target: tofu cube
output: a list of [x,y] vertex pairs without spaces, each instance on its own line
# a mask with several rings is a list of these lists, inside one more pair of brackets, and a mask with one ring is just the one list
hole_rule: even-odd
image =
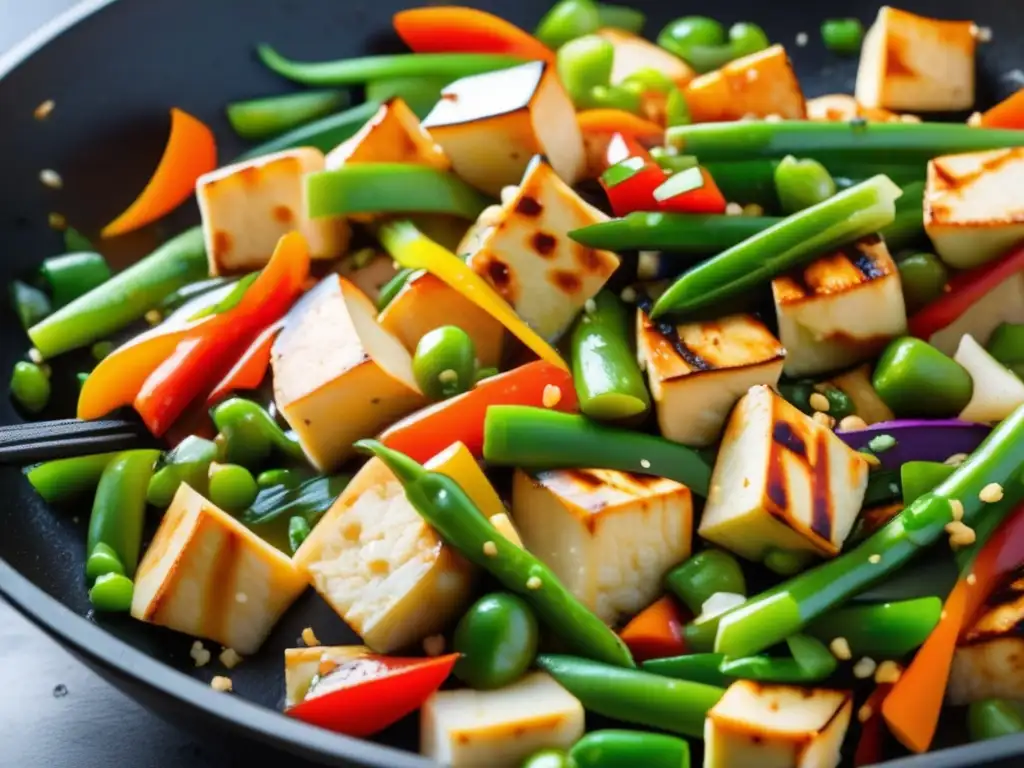
[[784,370],[787,376],[808,376],[838,370],[874,358],[892,338],[907,334],[907,317],[898,270],[883,240],[877,236],[870,236],[817,260],[791,274],[779,277],[771,281],[781,341],[787,351]]
[[335,270],[340,276],[349,280],[376,305],[382,288],[397,274],[394,261],[389,255],[379,254],[362,266],[358,266],[353,259],[344,259],[339,262]]
[[477,356],[482,366],[499,366],[504,338],[504,326],[485,311],[433,275],[424,272],[412,277],[382,312],[378,321],[382,327],[401,341],[409,353],[414,353],[421,338],[430,331],[442,326],[453,325],[463,329],[473,340]]
[[321,471],[331,471],[352,454],[352,442],[376,434],[380,429],[426,403],[413,376],[410,354],[400,342],[376,322],[376,309],[366,296],[351,283],[336,275],[328,275],[296,304],[274,344],[271,357],[276,404],[297,435],[310,461]]
[[809,552],[831,557],[837,555],[852,528],[862,504],[868,477],[868,463],[830,430],[797,409],[768,387],[760,384],[743,396],[729,417],[711,480],[711,487],[698,532],[700,536],[753,561],[760,562],[770,548]]
[[689,488],[671,480],[597,469],[591,470],[554,470],[532,475],[517,469],[513,480],[512,513],[526,549],[546,563],[567,588],[605,622],[614,625],[645,608],[662,593],[662,578],[667,571],[689,556],[692,542],[692,497]]
[[782,46],[774,45],[762,51],[736,59],[720,69],[698,76],[688,84],[684,91],[692,120],[698,122],[734,121],[749,116],[763,117],[777,115],[785,119],[804,119],[806,115],[804,95],[787,54]]
[[420,708],[420,751],[425,757],[450,768],[518,768],[534,752],[547,748],[568,750],[584,733],[584,712],[581,703],[544,672],[534,672],[499,690],[481,691],[469,689],[437,691]]
[[370,648],[355,645],[351,646],[287,648],[284,653],[285,687],[285,710],[289,709],[304,701],[315,677],[324,675],[338,667],[365,657],[371,654]]
[[787,685],[763,684],[747,680],[741,680],[733,683],[709,713],[705,722],[705,751],[704,768],[737,768],[748,766],[763,768],[834,768],[839,765],[841,747],[853,713],[853,697],[852,692],[828,689],[810,689]]
[[553,65],[539,60],[508,69],[461,78],[444,89],[440,100],[423,122],[423,126],[449,157],[456,173],[467,182],[496,197],[504,186],[518,184],[533,155],[545,155],[558,175],[570,185],[581,178],[585,165],[582,135],[577,125],[573,104],[560,82]]
[[469,260],[470,266],[493,285],[527,323],[543,337],[553,340],[564,332],[587,301],[599,291],[619,265],[619,258],[611,252],[589,248],[573,241],[568,234],[572,230],[608,219],[605,215],[579,197],[568,184],[562,181],[549,164],[539,159],[529,168],[515,196],[502,206],[500,217],[482,237],[479,248]]
[[610,80],[611,84],[618,84],[637,72],[647,69],[655,69],[674,81],[680,87],[685,87],[697,74],[685,61],[657,45],[639,36],[620,29],[605,28],[599,30],[596,34],[612,44],[614,48],[613,66]]
[[326,170],[334,170],[347,163],[371,163],[375,162],[408,163],[427,166],[442,171],[450,170],[451,164],[444,152],[421,125],[417,117],[402,99],[395,98],[382,105],[376,114],[353,136],[328,153],[326,160]]
[[932,334],[927,341],[948,356],[954,355],[963,335],[970,335],[981,344],[986,345],[995,329],[1002,323],[1024,323],[1024,270],[1008,278],[986,293],[981,295],[948,325]]
[[948,21],[925,17],[883,5],[864,39],[856,81],[855,98],[862,106],[911,111],[952,111],[970,109],[974,102],[975,54],[977,29],[971,21]]
[[350,227],[345,219],[336,217],[310,219],[307,214],[304,177],[310,173],[325,170],[325,156],[315,148],[304,147],[289,150],[229,166],[201,176],[196,183],[196,195],[201,214],[205,241],[211,275],[257,270],[267,264],[280,238],[292,231],[301,232],[308,242],[311,259],[332,259],[341,256],[347,249],[350,237]]
[[738,314],[715,321],[700,321],[676,325],[651,321],[641,309],[637,312],[637,348],[641,366],[645,369],[656,408],[660,431],[665,438],[691,446],[707,446],[717,442],[729,413],[738,399],[756,384],[777,385],[782,372],[785,353],[782,345],[759,320],[750,315]]
[[255,653],[283,613],[307,587],[307,581],[291,560],[186,484],[181,484],[137,570],[131,612],[133,618],[213,641],[247,656]]
[[1016,408],[1024,403],[1024,382],[1005,366],[993,357],[971,335],[964,335],[953,359],[967,370],[973,380],[973,389],[971,399],[959,415],[960,420],[995,423],[1010,415]]
[[951,266],[960,269],[975,267],[998,258],[1024,239],[1024,147],[939,157],[929,162],[924,207],[925,229],[941,259]]

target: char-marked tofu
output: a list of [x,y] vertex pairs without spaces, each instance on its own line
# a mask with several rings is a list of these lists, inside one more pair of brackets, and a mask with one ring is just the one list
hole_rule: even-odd
[[328,674],[339,667],[359,660],[371,654],[370,649],[365,646],[352,645],[348,646],[289,648],[284,651],[285,695],[285,710],[290,709],[304,700],[315,677]]
[[705,539],[753,561],[762,561],[769,548],[803,551],[829,557],[837,555],[855,522],[865,493],[868,476],[868,463],[831,431],[794,407],[766,385],[757,385],[744,395],[730,415],[712,476],[710,490],[698,533]]
[[855,97],[862,106],[911,111],[949,111],[970,109],[974,103],[975,55],[977,29],[972,22],[940,20],[921,16],[884,5],[864,39],[856,82]]
[[692,540],[692,495],[688,488],[672,480],[621,473],[616,471],[591,469],[587,470],[551,470],[532,475],[517,469],[513,481],[512,514],[526,548],[548,565],[567,588],[604,621],[612,626],[645,608],[662,593],[662,578],[667,571],[690,555]]
[[276,405],[296,433],[310,461],[321,471],[330,471],[353,454],[352,442],[376,434],[380,429],[426,403],[416,385],[410,355],[401,342],[377,324],[375,305],[350,282],[333,274],[326,277],[294,306],[271,351]]
[[453,325],[465,331],[473,341],[477,357],[483,367],[499,366],[504,338],[504,327],[495,318],[433,275],[423,272],[412,277],[382,312],[379,319],[381,326],[400,340],[410,353],[414,353],[421,338],[430,331],[442,326]]
[[585,164],[582,135],[575,120],[575,110],[552,65],[541,61],[535,61],[512,68],[463,78],[444,88],[440,100],[423,122],[423,126],[449,157],[457,175],[483,191],[497,197],[503,187],[518,183],[533,156],[539,154],[546,156],[558,175],[569,184],[575,183],[584,172]]
[[894,420],[896,416],[879,396],[872,383],[872,375],[873,365],[869,362],[858,367],[832,376],[828,382],[846,394],[853,404],[854,414],[862,419],[866,424],[871,425],[876,423]]
[[427,166],[442,171],[450,170],[451,165],[446,155],[421,125],[417,117],[401,98],[395,98],[382,105],[376,114],[353,136],[328,153],[326,160],[326,170],[334,170],[346,164],[382,162],[391,163],[408,163]]
[[760,683],[741,679],[732,684],[706,717],[704,734],[705,750],[704,768],[834,768],[839,764],[841,747],[853,712],[853,695],[848,691]]
[[806,115],[804,95],[787,54],[782,46],[774,45],[762,51],[739,58],[714,71],[698,76],[687,85],[684,92],[692,120],[698,122],[734,121],[748,116],[761,117],[777,115],[785,119],[804,119]]
[[196,195],[200,210],[211,275],[257,270],[267,265],[280,237],[296,230],[306,238],[312,259],[331,259],[341,256],[348,247],[350,228],[345,219],[336,217],[310,219],[307,214],[304,176],[325,169],[324,154],[315,148],[304,147],[293,149],[243,162],[205,174],[196,182]]
[[848,367],[872,358],[878,354],[890,340],[906,333],[907,320],[899,273],[883,240],[878,235],[864,238],[836,252],[823,256],[792,274],[779,277],[771,281],[781,341],[786,350],[784,372],[791,377],[816,375]]
[[730,411],[740,397],[756,384],[776,385],[781,375],[786,352],[781,344],[760,321],[750,315],[740,314],[713,321],[697,321],[674,326],[669,323],[652,322],[642,310],[637,311],[637,348],[641,366],[646,369],[657,412],[659,428],[664,438],[692,446],[709,446],[718,439]]
[[546,748],[567,750],[584,734],[584,711],[580,702],[545,673],[535,672],[504,688],[488,691],[467,689],[438,691],[431,695],[420,710],[420,752],[428,758],[450,768],[518,768],[532,753]]
[[587,247],[572,240],[568,233],[575,229],[607,220],[605,215],[582,199],[556,174],[551,165],[538,157],[531,165],[513,197],[502,206],[500,217],[482,236],[479,247],[469,260],[470,267],[489,281],[527,323],[544,338],[552,341],[564,332],[588,300],[596,295],[619,265],[619,259],[614,253]]
[[953,359],[967,370],[973,380],[973,389],[971,399],[959,415],[960,420],[995,423],[1009,416],[1016,408],[1024,403],[1024,382],[1005,366],[993,357],[971,335],[964,335]]
[[680,87],[685,87],[697,74],[685,61],[657,45],[639,36],[620,29],[605,28],[599,30],[596,34],[612,44],[614,49],[613,67],[610,80],[611,84],[618,84],[630,76],[643,70],[654,69],[671,79]]
[[307,586],[304,574],[295,567],[291,560],[183,482],[179,488],[136,572],[131,615],[137,619],[210,640],[244,655],[255,654],[278,619]]
[[378,254],[363,266],[357,266],[352,259],[345,259],[340,262],[335,269],[338,274],[351,282],[369,298],[375,305],[378,301],[381,289],[396,275],[397,271],[394,260],[385,254]]
[[958,270],[974,267],[998,258],[1024,239],[1024,147],[938,157],[929,162],[924,207],[925,229],[941,259]]
[[[471,596],[473,569],[461,555],[444,543],[411,505],[398,481],[379,459],[371,459],[359,472],[295,554],[295,564],[307,574],[313,586],[373,651],[385,654],[410,645],[440,631],[461,614]],[[428,468],[454,478],[485,514],[505,512],[500,500],[467,449],[458,443],[427,463]]]
[[969,334],[981,344],[986,345],[995,329],[1002,323],[1024,323],[1024,271],[1021,271],[1003,281],[986,293],[981,295],[963,311],[961,315],[946,326],[931,335],[928,342],[947,355],[952,356],[955,352],[962,337]]

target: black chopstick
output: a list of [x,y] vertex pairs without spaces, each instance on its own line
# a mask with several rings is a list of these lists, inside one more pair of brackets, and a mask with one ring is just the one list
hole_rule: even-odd
[[62,458],[142,447],[155,444],[155,440],[140,422],[131,420],[109,419],[91,421],[71,419],[38,422],[4,426],[0,427],[0,464],[25,464]]

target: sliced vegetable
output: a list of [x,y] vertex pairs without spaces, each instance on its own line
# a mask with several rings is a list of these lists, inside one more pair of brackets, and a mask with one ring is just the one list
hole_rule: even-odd
[[288,520],[288,536],[289,548],[291,555],[295,554],[312,531],[310,523],[302,515],[295,515]]
[[896,441],[894,446],[877,454],[882,469],[898,470],[905,463],[915,461],[941,462],[957,454],[969,454],[978,447],[991,431],[989,426],[953,419],[939,420],[902,420],[876,423],[865,429],[836,432],[848,445],[858,451],[866,450],[871,442],[882,436],[890,436]]
[[[599,107],[598,100],[594,91],[601,86],[607,89],[611,78],[615,53],[612,43],[596,35],[585,35],[568,42],[559,49],[557,55],[557,69],[559,77],[575,106],[580,109]],[[599,106],[612,107],[610,103]],[[638,104],[639,98],[635,97]]]
[[796,634],[785,639],[792,658],[778,658],[763,656],[755,656],[744,658],[727,658],[720,667],[721,673],[728,677],[753,680],[765,683],[782,683],[805,684],[818,682],[830,676],[838,666],[836,658],[826,646],[819,640],[804,634]]
[[659,45],[683,59],[700,74],[718,69],[733,60],[766,49],[769,45],[769,40],[761,28],[753,23],[738,23],[729,28],[727,37],[725,28],[718,22],[708,17],[688,16],[673,21],[662,30],[657,39]]
[[156,450],[135,450],[119,454],[106,465],[99,481],[91,513],[86,549],[87,557],[95,551],[98,544],[104,544],[116,554],[127,576],[133,576],[139,560],[145,515],[147,490],[154,466],[161,453]]
[[647,768],[690,768],[690,752],[688,743],[682,739],[662,734],[624,730],[599,730],[587,734],[572,747],[569,754],[573,764],[579,768],[630,768],[641,764]]
[[218,446],[213,442],[193,435],[186,438],[165,456],[162,464],[153,475],[148,484],[147,503],[164,510],[169,507],[181,483],[186,483],[199,493],[205,496],[208,490],[210,467],[218,457]]
[[880,230],[890,251],[894,253],[924,240],[925,234],[923,212],[925,185],[924,181],[914,181],[898,180],[889,176],[903,187],[903,194],[897,202],[894,221]]
[[625,216],[634,212],[654,210],[659,207],[653,193],[665,182],[666,174],[657,164],[637,156],[633,156],[612,166],[601,175],[600,182],[605,191],[613,212],[619,216]]
[[707,169],[694,167],[673,174],[653,191],[653,196],[660,210],[673,213],[704,214],[723,214],[726,208],[726,201]]
[[469,686],[481,690],[499,689],[521,678],[532,664],[536,654],[538,639],[538,630],[536,618],[526,601],[514,594],[497,592],[482,597],[466,610],[456,627],[453,639],[453,650],[462,655],[454,668],[454,675]]
[[248,150],[237,158],[239,162],[300,147],[311,147],[327,153],[352,136],[380,110],[381,102],[370,100],[363,103],[333,115],[328,116],[294,129]]
[[603,3],[597,3],[599,28],[606,28],[619,29],[639,36],[646,21],[645,13],[629,6]]
[[12,397],[18,405],[30,414],[36,414],[45,409],[49,402],[52,389],[50,379],[41,366],[25,361],[19,361],[14,365],[10,382],[10,392]]
[[366,99],[382,105],[395,98],[401,98],[419,119],[424,119],[441,97],[442,90],[451,82],[449,77],[418,77],[411,76],[384,79],[368,82],[365,87]]
[[225,446],[223,460],[254,467],[263,461],[275,450],[284,457],[297,462],[305,462],[305,455],[296,438],[290,433],[285,433],[263,407],[252,401],[239,398],[231,398],[216,406],[211,412],[214,423],[223,437]]
[[134,590],[134,585],[131,579],[124,575],[112,572],[108,572],[98,577],[89,591],[89,601],[95,609],[104,612],[113,612],[126,613],[130,611]]
[[806,633],[828,643],[838,638],[845,639],[854,658],[866,656],[876,659],[898,659],[904,657],[923,643],[938,623],[943,601],[936,596],[897,602],[843,607],[825,614],[807,626]]
[[533,59],[553,61],[554,53],[537,39],[504,19],[482,10],[459,6],[441,6],[416,8],[397,12],[393,18],[394,28],[403,41],[416,53],[455,53],[504,54],[528,60]]
[[691,654],[668,658],[652,659],[643,663],[642,669],[651,673],[671,678],[706,684],[723,688],[728,687],[735,679],[722,674],[720,667],[726,658],[723,654],[707,653]]
[[643,661],[678,655],[686,652],[682,630],[685,623],[685,617],[673,597],[666,595],[658,600],[642,611],[625,626],[619,634],[637,661]]
[[226,106],[227,117],[232,127],[238,135],[245,139],[256,140],[275,136],[331,114],[346,106],[349,100],[346,92],[337,90],[299,92],[232,103]]
[[981,741],[1024,732],[1024,719],[1019,708],[1011,701],[996,699],[989,699],[969,704],[967,716],[968,731],[972,741]]
[[232,514],[238,514],[245,510],[256,500],[259,490],[256,482],[251,473],[244,467],[232,464],[216,464],[211,467],[209,479],[209,499],[218,507]]
[[87,558],[86,567],[86,580],[92,583],[107,574],[124,574],[124,567],[114,550],[105,544],[100,543],[95,546],[92,552]]
[[1003,323],[995,329],[986,346],[987,350],[992,357],[1001,363],[1011,368],[1024,362],[1024,323]]
[[279,321],[265,328],[242,354],[238,361],[214,388],[207,399],[207,405],[213,405],[234,393],[258,389],[266,377],[270,367],[271,353],[274,342],[282,326]]
[[105,260],[100,254],[93,252],[68,253],[67,254],[46,259],[40,267],[40,274],[50,286],[54,306],[58,308],[64,306],[107,281],[112,275]]
[[595,224],[570,232],[570,236],[579,243],[591,247],[612,250],[663,250],[680,253],[709,254],[730,248],[779,223],[782,219],[774,217],[683,214],[637,211],[620,218]]
[[210,294],[223,289],[232,281],[228,278],[222,277],[213,277],[215,278],[202,279],[188,284],[166,296],[160,303],[158,309],[163,313],[169,314]]
[[421,391],[433,400],[443,400],[468,391],[474,384],[476,352],[472,338],[458,326],[442,326],[427,333],[419,340],[413,360],[413,371]]
[[258,487],[262,490],[277,488],[294,489],[313,477],[308,471],[299,469],[271,469],[262,471],[256,478]]
[[664,129],[659,125],[624,110],[603,108],[583,110],[577,114],[577,121],[580,128],[585,137],[601,134],[618,134],[642,141],[660,141],[664,134]]
[[279,519],[300,516],[313,526],[338,498],[351,479],[350,475],[341,474],[332,476],[319,476],[308,479],[295,486],[285,484],[265,489],[260,492],[250,508],[241,515],[240,519],[244,524],[257,530]]
[[792,214],[823,202],[836,194],[836,184],[826,168],[816,160],[810,159],[799,160],[789,154],[781,160],[776,167],[774,177],[777,195],[784,213]]
[[943,263],[931,253],[917,253],[901,259],[898,263],[904,299],[908,312],[913,313],[942,296],[949,277],[948,271]]
[[599,6],[591,0],[559,0],[542,18],[535,32],[537,38],[552,49],[557,49],[574,39],[595,32],[603,25]]
[[853,55],[859,52],[864,35],[863,25],[859,19],[852,18],[826,20],[821,27],[821,36],[826,48],[836,53],[846,55]]
[[732,554],[720,549],[707,549],[695,555],[665,575],[665,584],[668,589],[682,600],[694,616],[699,616],[706,601],[717,593],[747,595],[745,579],[738,561]]
[[938,486],[944,481],[955,471],[956,467],[948,464],[930,461],[908,461],[901,466],[900,471],[904,506],[908,506]]
[[[973,388],[971,376],[960,364],[925,342],[911,337],[904,337],[895,340],[888,345],[879,357],[872,380],[873,386],[883,401],[898,417],[952,417],[961,412],[971,399]],[[928,397],[921,397],[924,392],[928,393]]]
[[104,453],[45,462],[27,469],[25,473],[29,482],[45,501],[53,503],[67,500],[95,489],[106,466],[117,453]]
[[53,312],[53,307],[49,298],[43,291],[16,279],[10,286],[10,296],[11,304],[20,321],[22,326],[26,331],[42,321]]
[[1024,129],[1024,87],[981,114],[980,123],[983,127],[989,128],[1012,129]]

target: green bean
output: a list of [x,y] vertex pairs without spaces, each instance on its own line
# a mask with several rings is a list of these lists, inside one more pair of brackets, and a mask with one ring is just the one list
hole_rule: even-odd
[[15,280],[10,284],[10,297],[12,305],[23,327],[26,331],[43,320],[52,313],[53,308],[49,298],[46,293],[21,281]]
[[715,253],[736,245],[782,221],[781,218],[693,214],[635,212],[621,218],[613,219],[574,230],[569,233],[572,239],[589,247],[613,250],[665,250],[671,252],[702,255]]
[[18,405],[30,414],[37,414],[47,406],[51,395],[51,384],[49,378],[41,367],[31,362],[19,361],[14,366],[10,383],[11,395]]
[[37,465],[26,470],[26,477],[35,490],[46,501],[50,503],[64,501],[94,490],[104,470],[111,460],[119,454],[115,452],[54,460]]
[[693,556],[669,572],[664,579],[666,588],[679,597],[695,616],[700,614],[704,603],[714,594],[723,592],[743,595],[747,594],[744,575],[738,561],[728,552],[718,549],[707,549]]
[[231,103],[226,106],[227,117],[232,127],[239,136],[246,139],[255,140],[274,136],[330,114],[348,105],[349,98],[347,92],[336,90],[306,91]]
[[360,129],[377,113],[381,104],[375,101],[367,101],[361,104],[338,113],[312,122],[295,129],[248,150],[237,158],[239,162],[299,147],[312,147],[327,153],[352,136]]
[[786,550],[772,547],[766,551],[763,562],[764,566],[775,573],[784,576],[792,576],[805,570],[816,560],[813,554],[805,551]]
[[250,507],[256,499],[259,491],[256,481],[248,470],[241,466],[232,464],[222,464],[211,467],[209,482],[209,492],[210,500],[217,506],[232,514],[240,513]]
[[601,730],[588,733],[570,749],[570,757],[578,768],[634,768],[639,765],[648,768],[690,768],[690,753],[688,743],[682,739],[662,734],[624,730]]
[[836,185],[828,171],[822,164],[812,159],[798,160],[791,155],[783,158],[778,164],[775,171],[775,183],[777,193],[783,212],[792,214],[823,202],[836,194]]
[[127,576],[133,576],[138,562],[145,516],[147,487],[160,451],[144,449],[124,452],[113,458],[104,469],[97,488],[90,519],[86,550],[87,556],[94,552],[98,544],[104,544],[112,550],[123,565]]
[[134,587],[132,580],[126,576],[113,572],[99,576],[89,592],[90,602],[96,610],[104,612],[112,612],[127,613],[131,609]]
[[592,106],[591,93],[597,86],[608,86],[610,80],[615,53],[612,43],[596,35],[588,35],[574,39],[558,49],[556,64],[559,77],[573,102],[577,107],[586,108]]
[[726,658],[723,654],[709,653],[695,653],[681,656],[647,660],[641,666],[644,671],[672,678],[694,682],[725,688],[732,684],[735,678],[723,675],[720,669],[722,663]]
[[311,527],[309,522],[301,515],[295,515],[290,518],[288,524],[288,533],[289,545],[292,555],[298,550],[311,532]]
[[432,400],[444,400],[467,391],[472,387],[475,373],[476,350],[472,339],[462,328],[448,325],[436,328],[424,334],[418,343],[412,362],[414,377],[422,392]]
[[859,19],[853,18],[826,20],[821,27],[821,33],[824,44],[829,50],[840,54],[851,55],[859,53],[864,34],[864,28]]
[[913,181],[899,180],[892,176],[890,177],[903,187],[903,195],[897,200],[895,217],[892,223],[879,230],[889,249],[893,253],[904,248],[910,247],[919,242],[925,240],[923,213],[925,182],[920,180]]
[[764,656],[753,656],[744,658],[728,659],[722,663],[720,669],[723,675],[731,677],[769,683],[805,684],[818,682],[830,676],[837,668],[836,658],[820,640],[807,635],[795,634],[785,640],[793,658],[776,658]]
[[553,49],[558,49],[570,41],[598,30],[602,25],[600,9],[592,0],[562,0],[553,6],[541,20],[534,34],[542,42]]
[[166,455],[162,465],[153,475],[147,488],[147,503],[162,509],[169,507],[181,484],[185,483],[202,495],[207,495],[209,484],[209,471],[219,452],[216,445],[211,441],[192,435],[187,437]]
[[925,641],[937,624],[942,610],[942,600],[936,596],[872,605],[859,605],[840,608],[826,613],[808,625],[805,632],[825,642],[829,642],[836,638],[842,638],[846,640],[854,657],[869,656],[876,659],[885,658],[899,659],[916,649]]
[[106,282],[111,276],[111,271],[105,260],[100,254],[93,252],[64,254],[46,259],[40,267],[40,274],[50,286],[55,307],[60,308]]

